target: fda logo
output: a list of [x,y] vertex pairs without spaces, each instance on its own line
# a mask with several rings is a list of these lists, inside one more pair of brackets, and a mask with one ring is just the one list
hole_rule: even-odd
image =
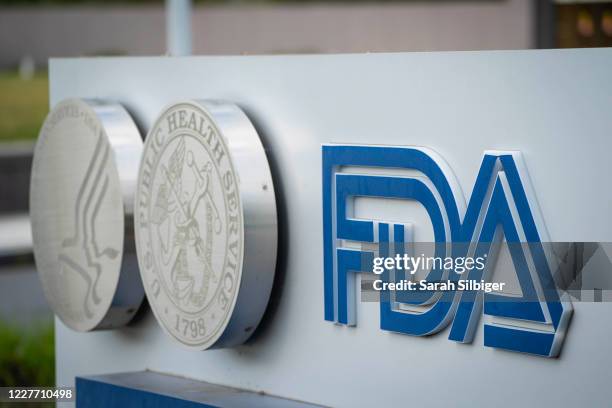
[[[433,228],[436,256],[447,257],[484,256],[487,260],[484,270],[470,270],[468,279],[489,280],[501,242],[505,239],[509,246],[513,266],[521,295],[467,291],[451,291],[409,294],[400,299],[388,293],[380,293],[380,329],[422,337],[439,332],[451,323],[449,339],[464,343],[472,342],[481,314],[487,316],[484,326],[484,342],[485,346],[551,357],[558,356],[573,309],[569,297],[556,289],[553,278],[554,260],[542,244],[549,241],[520,152],[486,151],[467,204],[458,182],[448,164],[432,150],[418,147],[359,146],[351,145],[324,145],[322,149],[324,258],[324,294],[325,320],[347,325],[356,325],[355,272],[371,272],[372,259],[377,256],[390,256],[390,250],[411,240],[411,220],[396,222],[376,221],[386,218],[384,213],[370,219],[355,216],[355,198],[370,198],[417,202],[424,208]],[[427,276],[428,281],[456,280],[460,275],[441,269],[432,269]]]

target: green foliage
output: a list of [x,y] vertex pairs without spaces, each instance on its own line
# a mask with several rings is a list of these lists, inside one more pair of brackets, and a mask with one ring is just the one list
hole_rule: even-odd
[[34,326],[30,328],[23,328],[12,326],[0,321],[0,386],[32,386],[51,387],[55,385],[55,356],[53,324],[50,322]]
[[46,115],[48,111],[48,86],[47,73],[38,73],[31,79],[22,79],[14,72],[0,73],[0,142],[5,141],[32,139],[36,138]]

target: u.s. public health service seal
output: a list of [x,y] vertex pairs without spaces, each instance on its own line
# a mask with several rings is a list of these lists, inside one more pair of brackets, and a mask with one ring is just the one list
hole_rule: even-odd
[[213,347],[227,347],[242,343],[252,334],[266,307],[274,275],[277,241],[276,207],[271,174],[262,144],[254,128],[244,113],[234,104],[206,101],[190,101],[171,105],[160,115],[147,136],[140,166],[135,203],[135,224],[138,259],[147,297],[157,319],[166,332],[187,347],[203,350]]

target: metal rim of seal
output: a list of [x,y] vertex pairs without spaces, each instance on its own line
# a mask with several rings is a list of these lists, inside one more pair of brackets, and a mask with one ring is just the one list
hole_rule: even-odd
[[201,350],[239,345],[249,338],[259,323],[267,306],[275,273],[277,249],[277,211],[272,176],[264,148],[257,132],[244,112],[235,104],[221,101],[189,100],[168,105],[157,118],[146,139],[138,179],[134,213],[137,250],[141,274],[147,297],[156,318],[166,333],[189,349]]
[[56,315],[69,327],[77,331],[87,331],[117,328],[128,323],[136,313],[144,297],[144,291],[139,275],[134,242],[132,213],[135,184],[143,142],[139,131],[128,112],[119,103],[88,99],[67,99],[58,103],[48,115],[42,127],[34,150],[30,191],[30,213],[35,261],[46,298]]

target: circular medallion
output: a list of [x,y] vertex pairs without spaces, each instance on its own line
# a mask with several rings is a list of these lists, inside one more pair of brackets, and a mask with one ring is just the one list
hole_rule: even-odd
[[90,100],[69,99],[57,104],[45,120],[35,148],[31,175],[30,210],[35,260],[45,295],[52,309],[67,326],[78,331],[113,328],[126,324],[136,312],[144,296],[144,291],[139,276],[134,245],[132,216],[134,187],[142,146],[142,140],[138,130],[127,112],[119,104]]
[[244,113],[234,104],[206,101],[190,101],[171,105],[160,115],[147,136],[138,178],[135,208],[135,225],[137,250],[141,274],[149,302],[157,319],[166,332],[185,346],[201,350],[216,347],[227,347],[242,343],[252,334],[266,307],[274,275],[277,239],[276,205],[271,175],[264,149],[254,128]]

